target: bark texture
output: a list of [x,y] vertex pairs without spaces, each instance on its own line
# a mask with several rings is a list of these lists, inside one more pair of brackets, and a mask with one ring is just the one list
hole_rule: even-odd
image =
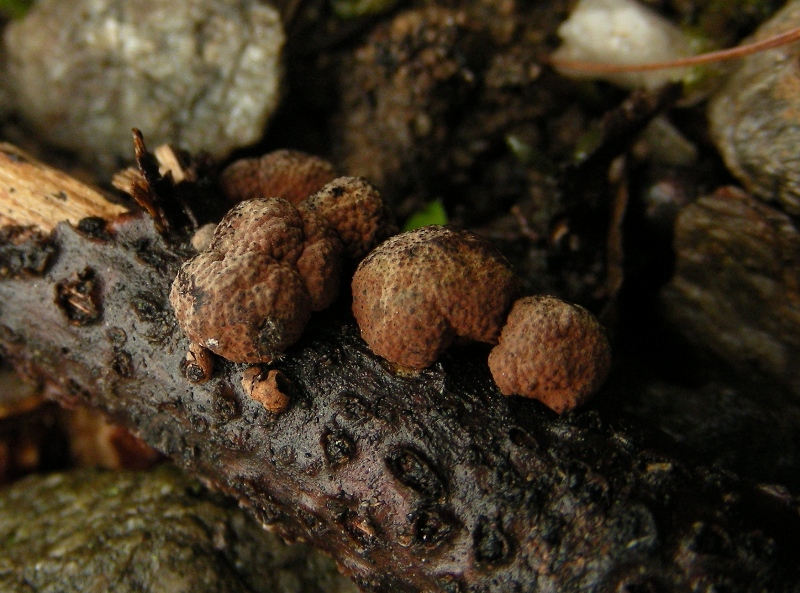
[[[101,408],[175,460],[238,499],[287,538],[305,540],[330,553],[365,592],[463,591],[502,592],[525,591],[799,591],[800,519],[796,502],[780,489],[754,486],[720,471],[696,468],[648,446],[639,433],[588,410],[559,418],[533,401],[501,397],[487,373],[485,348],[455,350],[431,368],[413,376],[396,374],[367,350],[349,313],[341,308],[315,316],[301,341],[274,365],[287,378],[280,387],[290,396],[289,408],[277,415],[247,395],[240,380],[248,367],[217,360],[213,377],[205,383],[191,384],[182,373],[188,342],[178,329],[166,296],[179,266],[191,253],[187,243],[165,240],[145,215],[124,215],[106,224],[59,224],[49,238],[34,234],[6,244],[4,276],[0,282],[0,345],[4,354],[29,376],[46,377],[61,403],[82,402]],[[22,265],[43,249],[44,263],[34,267]]]

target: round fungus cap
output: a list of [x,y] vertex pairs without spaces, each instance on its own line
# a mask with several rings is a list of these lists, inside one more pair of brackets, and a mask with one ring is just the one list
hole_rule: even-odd
[[352,282],[353,311],[364,339],[376,354],[402,367],[413,369],[421,369],[431,365],[456,337],[482,342],[496,343],[504,320],[518,289],[518,281],[507,262],[489,242],[472,233],[440,226],[430,226],[394,236],[372,251],[358,266]]
[[324,218],[335,230],[341,240],[348,255],[355,260],[359,260],[382,241],[396,231],[390,215],[377,189],[366,180],[358,177],[340,177],[331,181],[299,205],[301,210],[314,211]]
[[216,227],[208,251],[233,252],[258,251],[274,259],[283,259],[296,260],[302,250],[304,241],[303,221],[297,209],[289,202],[283,199],[274,198],[270,199],[254,199],[239,203],[229,210]]
[[604,382],[610,367],[610,346],[602,326],[592,314],[583,308],[550,296],[524,297],[515,302],[500,335],[498,344],[489,354],[489,366],[496,383],[504,395],[515,394],[539,400],[559,414],[583,404]]
[[301,213],[287,200],[273,198],[252,200],[238,204],[221,221],[208,248],[184,264],[172,285],[170,300],[179,323],[189,339],[234,362],[268,362],[299,338],[313,310],[318,310],[330,305],[338,293],[342,248],[337,235],[316,217]]
[[282,149],[267,154],[262,157],[241,159],[228,166],[222,173],[220,182],[224,193],[231,200],[236,202],[259,198],[281,197],[296,205],[319,190],[327,183],[337,177],[336,171],[328,161],[306,153],[294,150]]

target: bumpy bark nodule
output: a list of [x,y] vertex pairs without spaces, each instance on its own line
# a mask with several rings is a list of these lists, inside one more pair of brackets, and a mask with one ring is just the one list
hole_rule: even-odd
[[501,397],[487,373],[485,348],[453,350],[431,368],[413,376],[396,374],[368,350],[344,307],[315,316],[300,342],[272,365],[282,371],[292,404],[277,416],[246,395],[240,381],[246,366],[218,360],[214,376],[206,383],[192,384],[181,374],[188,343],[177,326],[166,295],[187,250],[160,237],[147,217],[127,216],[96,232],[91,225],[59,225],[48,243],[7,245],[7,250],[47,249],[45,267],[16,266],[10,253],[0,281],[0,344],[5,355],[26,373],[46,377],[63,403],[78,401],[96,406],[137,431],[147,442],[247,505],[261,521],[275,525],[288,539],[304,539],[329,552],[365,591],[620,591],[800,591],[800,523],[796,503],[781,489],[754,486],[722,471],[696,468],[652,447],[636,431],[589,410],[557,417],[533,401]]

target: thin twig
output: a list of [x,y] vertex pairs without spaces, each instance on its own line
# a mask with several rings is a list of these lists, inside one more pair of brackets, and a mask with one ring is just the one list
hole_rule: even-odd
[[800,40],[800,28],[796,28],[787,32],[747,45],[710,52],[694,56],[672,60],[637,64],[615,64],[564,59],[549,57],[550,64],[560,69],[602,74],[611,74],[641,72],[676,68],[691,67],[740,58],[749,55],[782,46]]

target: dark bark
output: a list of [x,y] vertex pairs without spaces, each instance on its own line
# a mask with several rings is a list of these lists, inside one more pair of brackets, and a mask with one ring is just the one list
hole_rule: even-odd
[[[46,377],[61,403],[89,403],[136,430],[146,441],[240,501],[290,539],[303,539],[330,553],[365,591],[404,591],[800,591],[800,520],[796,503],[783,491],[748,484],[725,472],[694,467],[654,448],[636,431],[589,410],[558,418],[534,402],[499,396],[486,370],[484,347],[453,350],[430,369],[412,377],[396,374],[368,351],[344,305],[315,317],[301,341],[274,365],[290,380],[291,407],[277,416],[246,395],[240,381],[246,367],[219,360],[211,381],[192,384],[181,373],[187,345],[167,301],[169,286],[188,249],[164,240],[145,216],[127,216],[94,233],[60,224],[54,232],[43,273],[29,266],[9,267],[0,283],[0,344],[6,356],[28,375]],[[11,244],[7,250],[19,249],[29,260],[31,244]]]

